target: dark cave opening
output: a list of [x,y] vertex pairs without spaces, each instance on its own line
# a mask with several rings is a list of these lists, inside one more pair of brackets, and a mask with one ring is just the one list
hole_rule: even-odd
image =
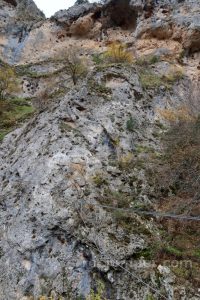
[[106,11],[107,15],[111,16],[110,17],[110,20],[113,25],[114,26],[118,26],[122,28],[123,29],[134,29],[136,28],[137,18],[137,13],[131,8],[129,4],[130,0],[120,0],[116,1],[114,0],[108,4]]
[[16,7],[17,5],[17,4],[16,0],[3,0],[6,2],[10,4],[11,4],[11,5]]
[[102,14],[101,9],[97,9],[99,10],[95,11],[92,17],[95,21],[96,20],[100,19]]

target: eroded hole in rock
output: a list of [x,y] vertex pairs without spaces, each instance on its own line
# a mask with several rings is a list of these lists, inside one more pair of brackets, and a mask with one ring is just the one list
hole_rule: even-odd
[[101,14],[101,9],[100,9],[95,12],[94,13],[92,16],[92,19],[95,21],[101,18],[102,12]]
[[3,0],[6,2],[10,4],[11,4],[11,5],[16,7],[17,6],[17,2],[14,0]]
[[107,6],[106,13],[110,16],[110,20],[113,25],[121,27],[123,29],[134,29],[136,28],[137,18],[137,13],[131,8],[129,4],[130,0],[122,0],[116,1],[114,0],[110,2],[108,8]]
[[191,55],[192,53],[199,52],[200,50],[200,38],[198,39],[197,37],[197,39],[193,41],[188,49],[188,54]]
[[78,106],[77,109],[78,110],[81,112],[86,110],[86,108],[82,106]]

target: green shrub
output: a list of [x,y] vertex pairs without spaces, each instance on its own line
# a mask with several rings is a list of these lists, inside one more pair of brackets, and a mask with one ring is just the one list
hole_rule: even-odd
[[155,300],[154,296],[153,296],[150,294],[148,294],[145,299],[146,300]]
[[18,124],[22,122],[33,114],[34,110],[34,108],[25,100],[27,99],[16,98],[12,98],[14,99],[6,100],[0,100],[0,142],[4,137],[4,136],[15,128]]
[[158,88],[163,85],[169,87],[169,84],[166,85],[166,84],[162,78],[162,77],[156,74],[151,72],[152,71],[142,71],[139,76],[140,77],[140,81],[143,88],[145,89]]
[[106,300],[106,298],[104,296],[105,291],[105,287],[103,283],[100,281],[98,281],[97,286],[97,290],[95,291],[92,289],[90,293],[91,294],[87,296],[86,300]]
[[134,254],[134,258],[139,259],[142,257],[143,257],[147,260],[152,259],[153,253],[153,249],[149,248],[146,248]]
[[114,206],[118,208],[127,208],[129,207],[132,200],[132,197],[127,193],[120,191],[114,191],[108,188],[104,190],[104,194],[100,197],[99,198],[99,202],[103,205]]
[[137,120],[133,119],[132,115],[129,119],[128,121],[127,119],[126,125],[126,129],[131,132],[135,132],[134,131],[137,127]]
[[171,246],[168,246],[164,248],[164,251],[167,253],[177,257],[182,257],[183,254],[182,251],[176,248]]
[[149,62],[150,64],[154,64],[160,61],[160,57],[155,55],[153,55],[149,57]]
[[153,294],[149,294],[147,295],[145,300],[155,300],[154,296],[151,295]]
[[107,52],[105,53],[105,57],[109,62],[114,63],[132,63],[133,61],[133,57],[132,53],[128,51],[127,47],[119,42],[115,42],[110,45],[109,46]]
[[97,65],[103,64],[104,61],[103,56],[102,54],[94,54],[92,57],[94,63]]
[[200,248],[199,250],[195,250],[193,254],[194,256],[200,258]]
[[117,224],[121,226],[127,233],[138,234],[147,235],[151,235],[151,234],[150,230],[146,227],[144,223],[137,220],[133,212],[131,212],[124,210],[117,209],[111,212]]
[[8,95],[18,91],[19,89],[16,73],[15,73],[14,69],[8,66],[2,66],[0,70],[0,100],[5,100],[5,99]]
[[146,70],[143,67],[140,71],[140,73],[139,75],[142,87],[145,89],[160,88],[158,87],[163,86],[167,89],[170,89],[176,81],[181,79],[184,77],[184,73],[182,68],[175,66],[171,66],[167,74],[163,75],[158,74],[154,73],[153,72],[150,68]]
[[92,180],[97,187],[100,187],[104,185],[108,185],[108,182],[104,175],[105,174],[97,173],[96,175],[92,177]]
[[129,171],[129,170],[134,168],[135,162],[135,158],[133,154],[134,153],[129,152],[126,154],[121,155],[118,159],[118,166],[120,170]]
[[9,132],[9,130],[4,129],[0,129],[0,143]]
[[143,67],[148,66],[154,64],[160,61],[160,60],[159,56],[153,55],[145,55],[147,56],[143,56],[138,59],[137,58],[136,64],[140,66],[145,66]]

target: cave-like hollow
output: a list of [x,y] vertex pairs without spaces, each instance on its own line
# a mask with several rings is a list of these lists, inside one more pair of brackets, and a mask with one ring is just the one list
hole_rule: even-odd
[[106,9],[106,14],[110,16],[110,20],[113,25],[113,26],[117,26],[122,28],[123,29],[132,30],[136,28],[137,20],[137,12],[131,8],[130,3],[129,5],[130,0],[121,0],[115,1],[117,0],[112,0],[109,4]]
[[17,5],[17,4],[16,0],[3,0],[6,2],[10,4],[11,4],[11,5],[16,7]]

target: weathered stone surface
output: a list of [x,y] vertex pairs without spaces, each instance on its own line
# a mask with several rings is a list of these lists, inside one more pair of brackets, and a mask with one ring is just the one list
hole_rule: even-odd
[[179,4],[175,1],[173,6],[167,6],[163,9],[158,6],[153,12],[152,10],[151,16],[142,22],[139,22],[138,26],[136,30],[136,36],[139,38],[144,37],[142,38],[154,37],[158,39],[172,39],[180,41],[182,44],[184,49],[188,50],[188,52],[194,52],[199,51],[199,47],[200,31],[199,27],[200,25],[200,9],[198,1],[184,2]]
[[[67,10],[63,10],[56,13],[50,20],[42,21],[45,18],[32,1],[28,2],[20,1],[16,7],[2,0],[0,12],[1,18],[0,22],[1,30],[0,38],[1,42],[1,52],[5,59],[11,63],[17,63],[27,61],[27,57],[38,60],[40,56],[47,55],[47,48],[55,52],[61,43],[69,44],[68,37],[74,36],[75,38],[80,36],[86,40],[102,41],[112,39],[116,40],[120,39],[132,42],[133,44],[135,36],[135,43],[153,38],[159,42],[164,41],[176,42],[187,54],[194,53],[199,51],[199,14],[199,1],[182,2],[176,1],[159,1],[151,5],[146,2],[134,1],[108,1],[103,4],[87,3],[77,4]],[[108,30],[121,27],[122,35],[126,35],[123,39],[116,31],[109,35]],[[38,57],[34,57],[38,54]]]
[[[128,96],[131,91],[128,83],[124,81],[120,88],[121,97],[118,91],[111,102],[88,94],[88,90],[83,86],[79,92],[73,92],[67,95],[52,111],[43,113],[22,129],[20,133],[15,133],[7,137],[5,141],[1,146],[1,183],[1,197],[3,206],[1,212],[1,224],[7,224],[5,230],[1,231],[3,235],[1,243],[2,255],[1,259],[3,274],[1,281],[1,296],[5,299],[18,299],[27,294],[37,297],[42,293],[42,287],[47,292],[53,288],[56,293],[64,293],[67,286],[60,285],[64,275],[73,286],[73,291],[83,294],[89,293],[91,286],[90,272],[95,268],[95,260],[98,265],[101,259],[97,250],[89,247],[90,242],[98,246],[105,255],[105,259],[109,262],[107,266],[115,264],[115,260],[119,262],[145,247],[144,237],[140,234],[129,236],[130,241],[125,248],[123,244],[124,234],[123,229],[118,229],[107,213],[97,207],[96,217],[89,211],[83,212],[87,226],[82,225],[80,202],[87,203],[94,203],[98,192],[92,182],[92,178],[98,171],[108,165],[109,156],[116,151],[109,143],[109,136],[106,132],[114,136],[118,134],[110,118],[109,112],[120,106],[119,114],[114,118],[124,118],[124,122],[132,110],[134,98]],[[81,117],[78,109],[80,100],[86,109]],[[121,243],[110,241],[111,234],[117,237]],[[118,188],[119,180],[113,180],[113,190]],[[89,189],[89,195],[84,197],[85,189]],[[7,278],[12,275],[9,288]],[[73,127],[65,121],[71,119]],[[12,167],[7,168],[15,156]],[[14,151],[7,161],[7,154]],[[23,137],[23,142],[18,139],[19,134]],[[109,232],[103,229],[109,224]],[[109,258],[114,252],[116,258]],[[11,138],[13,144],[8,146]],[[15,218],[14,225],[11,219]],[[130,146],[128,141],[126,148]],[[92,222],[96,222],[94,228]],[[104,140],[102,145],[100,139]]]
[[[75,300],[78,296],[86,297],[96,287],[99,280],[103,282],[106,298],[112,300],[123,300],[160,299],[164,297],[169,300],[181,299],[198,300],[199,296],[195,286],[185,278],[179,284],[170,267],[144,259],[145,253],[151,249],[153,239],[159,243],[162,234],[154,221],[134,213],[122,215],[103,206],[107,204],[117,207],[125,203],[129,207],[152,209],[155,199],[154,190],[146,175],[145,163],[150,155],[157,158],[161,146],[159,138],[168,124],[162,115],[161,111],[179,108],[191,100],[192,81],[198,84],[199,72],[197,66],[199,55],[199,1],[158,1],[151,9],[144,7],[147,3],[139,0],[127,2],[119,1],[104,1],[104,4],[84,3],[57,13],[49,20],[45,20],[32,1],[17,1],[17,7],[13,1],[0,1],[0,38],[3,51],[1,57],[12,63],[24,63],[16,68],[22,73],[22,96],[43,101],[40,93],[49,87],[52,99],[28,122],[18,129],[6,136],[0,146],[0,300],[29,300],[52,294],[57,299]],[[69,75],[62,60],[54,59],[60,50],[66,49],[70,45],[78,45],[89,59],[87,78],[80,79],[76,87],[72,86]],[[92,61],[105,51],[108,44],[117,39],[127,45],[138,63],[134,65],[110,64],[106,62],[97,65]],[[150,73],[150,84],[142,83],[141,76]],[[149,62],[139,64],[139,60],[145,54],[149,54]],[[81,37],[76,30],[84,24],[88,25]],[[188,55],[183,57],[181,66],[177,63],[184,48]],[[31,12],[27,19],[22,17],[23,5],[27,11]],[[179,70],[179,78],[173,79],[173,72]],[[163,80],[167,75],[172,75],[168,83]],[[131,166],[133,157],[137,161]]]
[[27,40],[29,34],[34,24],[40,21],[45,19],[44,14],[40,11],[32,0],[25,0],[17,1],[17,5],[13,5],[12,3],[1,0],[0,3],[0,17],[1,15],[0,24],[0,50],[1,56],[5,57],[10,63],[14,63],[19,60],[21,56],[21,52],[22,52]]
[[78,19],[78,18],[83,16],[87,14],[87,13],[91,13],[93,11],[97,8],[97,4],[93,3],[84,3],[86,4],[76,5],[73,6],[67,10],[62,10],[56,13],[52,18],[61,23],[67,24],[67,25],[73,21]]
[[[75,295],[88,295],[95,281],[94,274],[103,278],[110,299],[133,299],[141,299],[148,295],[148,287],[137,285],[137,277],[145,280],[145,272],[153,273],[148,282],[156,288],[155,277],[157,272],[152,265],[138,265],[139,261],[134,261],[134,257],[148,246],[147,232],[155,234],[155,229],[150,221],[145,221],[135,214],[132,224],[133,232],[128,235],[125,229],[117,224],[112,214],[101,207],[99,201],[104,189],[109,188],[112,192],[125,193],[130,192],[130,187],[124,174],[118,167],[112,168],[112,161],[117,162],[121,156],[134,150],[138,142],[143,141],[147,146],[158,147],[156,140],[152,134],[158,108],[167,106],[169,93],[162,94],[162,88],[152,94],[153,101],[147,105],[146,95],[139,82],[138,75],[134,68],[111,67],[89,75],[87,80],[68,93],[49,110],[44,111],[22,128],[8,135],[0,146],[0,186],[1,204],[0,213],[1,251],[0,266],[2,271],[0,277],[1,284],[0,297],[7,300],[22,299],[23,295],[38,297],[43,294],[48,295],[50,291],[56,295],[62,295],[68,299],[75,299]],[[143,186],[138,195],[138,202],[149,205],[148,192],[149,188],[143,171],[135,169],[128,176],[136,176],[139,181],[143,181]],[[173,299],[173,282],[169,273],[160,283],[168,299]],[[127,131],[126,125],[131,115],[137,121],[138,127],[131,133]],[[100,173],[108,184],[100,187],[96,186],[94,179]],[[176,88],[170,96],[177,105],[183,100]],[[104,90],[97,96],[97,90],[104,85],[110,90]],[[133,273],[135,277],[129,277],[124,268]],[[139,100],[135,97],[135,93],[141,95]],[[167,66],[158,65],[158,70]]]

